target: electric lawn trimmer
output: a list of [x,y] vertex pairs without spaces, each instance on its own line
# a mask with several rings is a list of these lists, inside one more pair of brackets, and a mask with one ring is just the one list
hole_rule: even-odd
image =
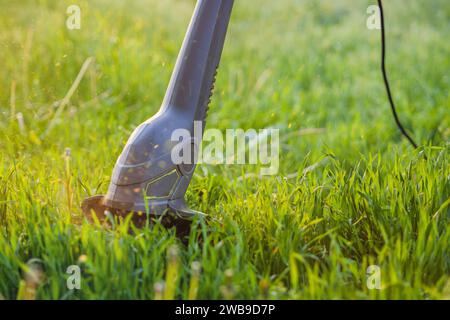
[[[171,140],[172,132],[177,129],[187,129],[194,138],[194,122],[201,122],[203,130],[209,104],[229,22],[234,0],[199,0],[197,4],[175,66],[166,94],[159,112],[136,129],[129,139],[115,166],[107,194],[103,196],[96,196],[83,200],[82,209],[88,217],[93,213],[102,220],[108,212],[114,216],[124,217],[129,214],[133,214],[133,220],[139,227],[149,218],[163,218],[162,222],[167,227],[175,226],[179,235],[186,235],[193,218],[202,214],[187,207],[184,197],[196,166],[195,161],[187,163],[174,163],[171,156],[173,147],[178,143]],[[397,125],[402,133],[414,147],[418,147],[401,124],[396,111],[385,68],[385,39],[382,1],[378,0],[381,17],[382,43],[382,71],[391,108]],[[194,155],[201,144],[201,137],[182,142],[188,144]]]
[[[195,162],[176,164],[172,161],[171,153],[176,141],[171,141],[172,131],[182,128],[189,130],[194,138],[194,121],[201,121],[204,128],[208,108],[222,51],[233,4],[233,0],[199,0],[197,4],[180,52],[162,105],[158,113],[143,123],[133,132],[116,163],[107,194],[103,196],[96,196],[83,200],[82,209],[87,216],[93,213],[102,220],[108,212],[115,216],[125,216],[133,213],[133,221],[141,226],[148,216],[155,217],[164,216],[164,226],[175,226],[178,233],[185,233],[193,217],[203,214],[187,208],[184,197],[196,166]],[[202,142],[193,138],[188,142],[194,155]]]

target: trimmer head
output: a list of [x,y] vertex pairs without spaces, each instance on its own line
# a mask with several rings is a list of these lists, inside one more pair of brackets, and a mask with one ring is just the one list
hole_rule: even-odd
[[[167,219],[167,226],[175,226],[183,232],[195,216],[202,214],[187,207],[184,198],[196,166],[195,156],[191,157],[191,161],[175,162],[173,158],[173,151],[176,146],[185,146],[180,150],[190,150],[191,154],[196,156],[202,137],[194,137],[194,122],[201,122],[203,131],[208,107],[231,13],[233,0],[199,0],[185,38],[161,108],[157,114],[139,126],[130,137],[115,166],[107,194],[103,196],[96,196],[86,199],[81,206],[88,218],[94,212],[99,219],[104,219],[107,212],[115,216],[123,216],[133,213],[133,220],[139,227],[148,216]],[[184,130],[191,134],[189,139],[173,141],[173,133],[177,130]]]
[[84,200],[81,207],[85,215],[89,221],[93,221],[97,220],[101,222],[108,222],[107,216],[111,214],[111,218],[121,218],[125,219],[128,215],[132,215],[131,221],[136,227],[140,228],[145,226],[148,218],[152,223],[152,219],[160,219],[162,225],[167,228],[175,228],[178,237],[183,238],[189,235],[192,219],[196,216],[204,214],[192,211],[192,214],[188,215],[180,214],[173,210],[168,210],[164,215],[149,214],[142,212],[135,212],[127,210],[123,210],[107,206],[105,203],[105,196],[101,195],[90,197]]

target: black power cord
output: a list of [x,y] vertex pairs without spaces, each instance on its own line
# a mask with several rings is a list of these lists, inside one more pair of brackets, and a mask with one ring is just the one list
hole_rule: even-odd
[[413,147],[417,149],[418,146],[411,136],[407,132],[403,126],[398,116],[396,108],[391,91],[389,82],[386,70],[386,48],[385,31],[384,14],[382,0],[378,0],[379,10],[380,8],[381,28],[382,52],[381,67],[387,94],[393,115],[397,126],[401,132],[404,137],[408,140]]

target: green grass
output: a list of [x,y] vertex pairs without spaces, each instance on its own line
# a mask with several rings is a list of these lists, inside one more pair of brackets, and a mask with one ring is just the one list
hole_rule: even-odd
[[[159,109],[195,1],[168,0],[116,1],[76,1],[82,8],[82,30],[70,31],[65,28],[66,7],[74,1],[1,1],[0,6],[0,202],[0,298],[75,299],[231,298],[350,299],[450,299],[450,212],[449,117],[450,9],[446,0],[392,0],[385,3],[388,44],[388,66],[396,102],[405,125],[424,147],[414,151],[401,137],[390,114],[379,68],[380,32],[366,29],[366,7],[376,1],[329,1],[262,1],[256,8],[252,1],[236,1],[208,120],[208,128],[280,128],[282,147],[279,176],[260,178],[246,174],[259,172],[258,166],[199,165],[187,195],[190,206],[215,218],[208,226],[197,220],[188,246],[180,245],[173,232],[158,226],[129,233],[127,225],[117,225],[110,229],[86,222],[78,206],[84,197],[106,191],[113,165],[132,129]],[[67,106],[58,110],[58,101],[64,98],[87,57],[95,57]],[[82,268],[82,290],[67,290],[67,266],[77,264]],[[368,290],[366,270],[370,264],[381,267],[382,290]],[[44,277],[34,289],[27,262],[34,258],[42,266]],[[21,113],[24,119],[22,129],[14,115]],[[195,242],[198,232],[203,235],[203,246]],[[194,261],[200,262],[201,270],[190,268]],[[15,105],[11,109],[11,91],[15,92]],[[66,147],[72,149],[70,158],[64,156]],[[165,281],[165,293],[158,287]]]

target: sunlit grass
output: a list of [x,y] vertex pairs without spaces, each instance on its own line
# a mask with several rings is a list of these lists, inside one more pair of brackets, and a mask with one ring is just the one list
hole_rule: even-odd
[[[401,138],[391,118],[379,70],[379,32],[366,29],[366,8],[372,1],[266,1],[256,10],[252,2],[236,1],[208,121],[210,128],[280,128],[282,147],[279,176],[258,178],[259,166],[199,165],[188,193],[189,205],[214,217],[207,226],[203,221],[196,221],[187,247],[161,226],[129,232],[127,223],[110,228],[86,222],[78,206],[84,197],[105,192],[115,160],[134,127],[154,113],[159,107],[195,1],[79,1],[82,11],[82,30],[69,31],[64,26],[68,1],[17,1],[0,4],[0,60],[3,68],[0,77],[0,299],[56,299],[273,298],[450,299],[450,240],[449,89],[449,7],[446,0],[422,1],[393,0],[386,4],[389,47],[388,62],[394,93],[402,119],[424,148],[413,150]],[[76,264],[82,268],[82,290],[67,290],[67,266]],[[371,264],[381,267],[382,290],[368,290],[366,270]],[[88,57],[94,57],[69,100],[64,101]]]

